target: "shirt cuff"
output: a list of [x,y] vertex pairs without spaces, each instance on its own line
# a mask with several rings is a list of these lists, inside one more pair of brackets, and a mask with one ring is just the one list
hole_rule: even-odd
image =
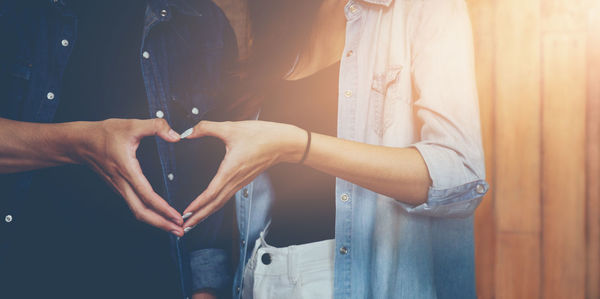
[[423,204],[416,206],[405,205],[405,209],[410,213],[427,216],[451,218],[454,217],[466,217],[472,214],[481,201],[481,199],[489,189],[489,185],[484,180],[484,171],[483,159],[471,153],[466,152],[460,155],[450,148],[444,147],[438,145],[423,143],[418,143],[413,145],[421,154],[427,166],[433,185],[429,188],[427,201]]
[[231,281],[231,275],[228,255],[225,250],[219,249],[202,249],[190,253],[190,264],[192,276],[192,289],[194,292],[202,289],[208,289],[221,290],[230,287]]
[[483,196],[489,188],[488,184],[482,180],[478,180],[460,186],[444,189],[439,189],[431,188],[429,189],[427,202],[417,206],[411,206],[407,204],[402,204],[408,213],[434,217],[452,218],[467,217],[471,215],[480,203]]

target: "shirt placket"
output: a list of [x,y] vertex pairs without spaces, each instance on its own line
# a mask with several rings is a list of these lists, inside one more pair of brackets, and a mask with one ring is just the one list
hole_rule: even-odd
[[[144,83],[146,90],[146,96],[148,100],[150,117],[164,119],[171,124],[171,116],[168,107],[167,99],[169,98],[161,76],[157,58],[158,54],[152,43],[146,42],[152,28],[162,22],[167,21],[170,17],[170,12],[166,2],[160,1],[159,6],[155,8],[148,6],[146,13],[146,18],[140,52],[140,61]],[[160,138],[156,136],[157,149],[161,165],[163,178],[166,194],[166,201],[172,205],[173,199],[176,195],[176,183],[178,178],[176,171],[176,164],[173,144],[168,143]],[[172,251],[172,255],[177,264],[180,285],[184,298],[188,299],[190,296],[189,292],[190,278],[189,268],[184,265],[189,265],[188,258],[184,253],[182,242],[179,237],[170,234],[170,240]]]
[[[338,138],[350,140],[355,140],[355,119],[357,103],[358,71],[358,61],[357,56],[360,28],[361,24],[360,19],[361,6],[355,1],[351,0],[345,5],[345,13],[347,21],[346,28],[346,41],[343,54],[341,58],[340,69],[338,103]],[[352,225],[353,205],[352,196],[353,184],[337,178],[336,183],[336,219],[335,228],[336,250],[334,284],[334,298],[351,298],[352,266]]]

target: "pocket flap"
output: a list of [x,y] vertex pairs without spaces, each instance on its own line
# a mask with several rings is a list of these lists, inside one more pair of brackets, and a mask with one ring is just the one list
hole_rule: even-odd
[[8,70],[10,75],[19,78],[26,80],[29,80],[31,76],[31,66],[30,64],[22,63],[14,63],[16,64],[9,65]]
[[388,67],[386,71],[374,75],[371,88],[376,91],[382,94],[386,94],[387,90],[391,84],[395,82],[398,78],[402,70],[403,66],[395,66],[391,67]]

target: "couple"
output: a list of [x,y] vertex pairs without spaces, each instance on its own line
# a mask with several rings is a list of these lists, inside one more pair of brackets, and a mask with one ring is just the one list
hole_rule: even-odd
[[248,58],[238,61],[235,36],[223,13],[209,0],[137,0],[125,1],[13,0],[0,3],[0,34],[3,43],[0,64],[0,172],[2,225],[0,235],[0,298],[289,298],[475,298],[472,213],[486,190],[474,72],[470,22],[464,0],[247,0],[251,32]]

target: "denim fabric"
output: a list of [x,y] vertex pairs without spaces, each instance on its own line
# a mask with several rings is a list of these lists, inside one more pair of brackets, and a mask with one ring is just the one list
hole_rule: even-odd
[[[224,64],[237,60],[237,50],[233,31],[224,15],[218,7],[208,0],[148,0],[146,11],[142,45],[139,51],[139,61],[142,72],[149,105],[149,117],[154,118],[158,110],[163,111],[165,119],[177,130],[181,131],[194,125],[217,103],[223,86],[222,81]],[[78,18],[63,0],[1,1],[0,8],[0,33],[3,41],[0,58],[0,74],[2,97],[0,104],[0,117],[21,121],[51,123],[61,98],[62,76],[75,42]],[[171,236],[172,255],[178,266],[182,291],[187,298],[194,289],[221,287],[230,281],[229,262],[221,249],[213,248],[222,217],[217,213],[196,229],[207,232],[200,237],[204,243],[201,250],[189,253],[184,249],[182,240]],[[195,165],[193,155],[178,163],[173,145],[156,138],[166,192],[161,195],[171,204],[185,205],[194,199],[190,195],[198,191],[185,189],[195,185],[195,174],[203,168],[199,166],[189,172],[184,165]],[[0,226],[0,257],[5,258],[1,250],[10,246],[11,234],[17,233],[10,227],[26,213],[20,209],[21,201],[28,189],[33,172],[0,176],[3,188],[0,209],[2,220]],[[200,142],[190,142],[177,152],[199,152]],[[69,41],[66,46],[60,42],[64,39]],[[197,262],[198,257],[203,257],[203,262]],[[10,214],[12,221],[5,221]],[[190,113],[194,107],[198,113]],[[169,174],[177,179],[169,180]],[[191,272],[203,274],[192,276]],[[214,274],[203,275],[207,271]]]
[[[336,185],[336,222],[335,227],[336,247],[334,285],[334,298],[475,298],[473,231],[473,212],[488,189],[485,174],[474,69],[471,26],[464,0],[349,0],[345,8],[347,22],[344,54],[341,58],[338,105],[338,137],[365,143],[393,147],[413,147],[420,152],[427,166],[432,181],[426,202],[418,206],[407,205],[339,178]],[[241,237],[240,251],[241,261],[235,276],[233,295],[239,299],[242,292],[244,266],[259,234],[269,221],[270,203],[273,199],[268,177],[263,174],[236,194],[238,227]]]

